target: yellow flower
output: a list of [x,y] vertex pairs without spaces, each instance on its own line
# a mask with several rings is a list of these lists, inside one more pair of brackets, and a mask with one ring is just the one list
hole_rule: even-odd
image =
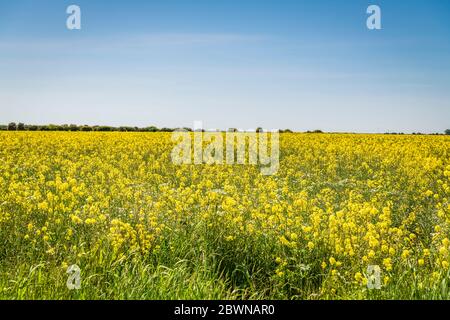
[[70,217],[73,223],[78,224],[82,223],[83,222],[82,219],[81,219],[76,215],[71,215]]
[[280,236],[279,241],[280,239],[280,241],[283,245],[290,246],[291,243],[283,236]]
[[387,271],[391,271],[392,269],[392,262],[391,258],[387,258],[383,259],[383,264]]
[[335,258],[334,257],[330,257],[329,260],[330,265],[334,265],[336,262]]
[[433,195],[433,192],[431,190],[427,190],[425,193],[426,196],[429,197]]
[[92,225],[96,224],[97,220],[96,222],[96,219],[91,218],[87,218],[85,221],[85,224],[88,225]]
[[226,237],[225,240],[228,241],[232,241],[236,238],[234,236],[230,235]]
[[407,259],[410,255],[410,251],[406,249],[404,251],[403,249],[402,256],[403,259]]
[[434,281],[438,281],[440,278],[440,273],[436,271],[432,273],[432,278]]

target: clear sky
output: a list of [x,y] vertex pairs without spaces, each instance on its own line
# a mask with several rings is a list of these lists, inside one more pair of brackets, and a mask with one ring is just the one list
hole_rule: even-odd
[[[0,2],[0,123],[21,122],[32,124],[64,123],[114,125],[192,127],[194,120],[202,120],[206,128],[290,128],[296,130],[320,129],[330,131],[378,132],[395,131],[441,132],[450,127],[450,0],[374,0],[316,1],[260,0],[71,0],[15,0]],[[82,13],[82,30],[69,31],[66,27],[66,8],[72,4],[80,5]],[[368,30],[366,26],[366,9],[371,4],[380,5],[382,12],[382,30]]]

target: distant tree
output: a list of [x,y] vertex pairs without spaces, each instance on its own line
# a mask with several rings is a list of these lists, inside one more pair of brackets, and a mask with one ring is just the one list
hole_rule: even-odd
[[289,129],[286,129],[282,132],[287,133],[292,133],[293,131]]
[[96,126],[94,129],[94,131],[100,131],[104,132],[113,131],[113,128],[108,126]]
[[51,124],[46,127],[48,127],[48,131],[59,131],[61,130],[61,126],[52,124]]
[[12,122],[8,124],[8,130],[11,131],[15,131],[17,130],[17,126],[16,123]]
[[24,131],[25,129],[25,124],[23,123],[19,123],[17,126],[17,130],[20,131]]
[[161,128],[160,131],[163,132],[173,132],[174,130],[175,129],[167,128]]
[[158,132],[159,130],[158,128],[154,126],[152,126],[145,128],[145,131],[148,132]]
[[69,126],[69,130],[72,131],[79,131],[79,127],[78,126],[74,124],[70,124]]
[[40,128],[38,126],[34,125],[30,125],[29,127],[28,125],[28,130],[31,131],[36,131]]
[[60,128],[60,126],[52,124],[50,124],[48,125],[41,126],[40,125],[39,130],[44,131],[58,131]]
[[450,135],[450,129],[446,129],[448,130],[445,130],[445,134],[448,135]]
[[93,128],[87,125],[85,125],[81,127],[81,131],[87,132],[89,131],[93,131]]
[[133,127],[121,126],[119,129],[119,131],[126,132],[131,132],[135,131],[135,128]]

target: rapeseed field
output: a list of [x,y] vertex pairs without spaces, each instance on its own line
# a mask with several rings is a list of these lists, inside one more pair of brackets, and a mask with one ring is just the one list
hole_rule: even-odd
[[[0,132],[0,299],[449,299],[450,223],[450,136],[434,136],[339,134],[280,134],[280,165],[277,173],[269,176],[262,175],[257,165],[175,165],[170,158],[174,144],[169,133],[26,132]],[[81,282],[79,289],[69,290],[67,269],[73,265],[79,266]]]

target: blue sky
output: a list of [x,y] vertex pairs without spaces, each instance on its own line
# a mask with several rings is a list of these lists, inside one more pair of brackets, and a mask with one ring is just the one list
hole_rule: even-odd
[[[202,120],[206,128],[289,128],[297,130],[320,129],[330,131],[376,132],[397,131],[441,132],[450,126],[450,2],[445,0],[373,1],[351,0],[342,1],[234,0],[152,0],[148,1],[60,0],[17,0],[0,2],[0,123],[12,121],[39,124],[62,123],[148,126],[192,126],[195,120]],[[82,30],[69,31],[66,27],[66,8],[72,4],[80,5],[82,13]],[[382,30],[367,30],[366,25],[366,8],[372,4],[380,5],[382,12]]]

